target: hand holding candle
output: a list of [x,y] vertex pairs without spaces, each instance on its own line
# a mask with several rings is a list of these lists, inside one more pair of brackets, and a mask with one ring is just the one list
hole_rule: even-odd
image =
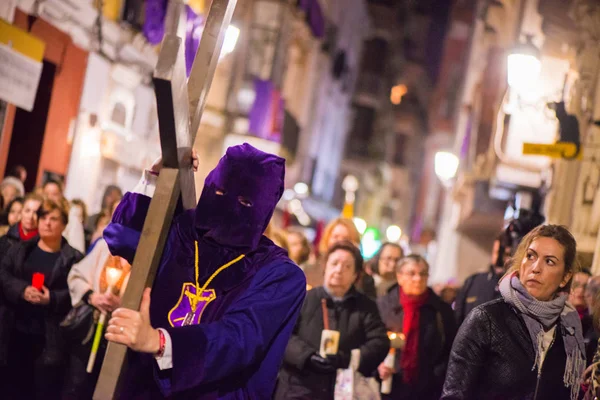
[[99,305],[97,306],[102,312],[98,322],[86,371],[92,374],[105,323],[106,323],[107,311],[112,311],[120,303],[120,299],[112,293],[114,287],[120,279],[123,271],[119,268],[114,266],[107,266],[105,271],[106,275],[106,279],[108,286],[107,290],[99,301]]
[[32,286],[41,292],[44,285],[44,282],[45,278],[44,274],[37,272],[33,274],[32,279]]
[[392,377],[394,370],[396,359],[396,349],[404,349],[405,339],[404,333],[388,332],[388,336],[390,340],[390,350],[383,363],[379,366],[378,371],[382,380],[381,393],[386,394],[390,394],[392,389]]

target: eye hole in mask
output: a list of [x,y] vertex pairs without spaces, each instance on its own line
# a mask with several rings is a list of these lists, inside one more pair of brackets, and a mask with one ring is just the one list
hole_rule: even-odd
[[249,208],[253,206],[252,202],[245,198],[241,196],[239,197],[238,198],[238,202],[242,205]]
[[219,189],[217,189],[219,188],[215,189],[215,194],[219,196],[222,196],[226,194],[225,190]]

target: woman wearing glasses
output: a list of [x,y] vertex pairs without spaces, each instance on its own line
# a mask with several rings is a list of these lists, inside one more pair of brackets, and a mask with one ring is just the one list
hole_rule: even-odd
[[384,362],[378,368],[380,379],[385,380],[391,377],[391,393],[382,395],[384,399],[418,400],[439,399],[443,384],[450,351],[456,331],[454,316],[451,307],[440,299],[427,285],[429,266],[423,257],[416,255],[410,255],[403,258],[397,263],[396,270],[397,285],[392,286],[386,295],[377,300],[381,316],[388,330],[401,339],[391,341],[395,351],[395,359],[393,368]]

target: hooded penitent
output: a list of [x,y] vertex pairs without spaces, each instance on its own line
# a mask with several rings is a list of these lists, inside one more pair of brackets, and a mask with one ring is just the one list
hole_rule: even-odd
[[[196,209],[184,212],[174,218],[152,291],[150,313],[152,326],[165,328],[173,341],[173,369],[156,375],[156,363],[150,355],[134,354],[132,360],[136,365],[128,379],[141,385],[132,385],[121,398],[157,398],[156,388],[166,397],[193,390],[190,399],[230,399],[252,393],[255,398],[268,398],[271,394],[283,353],[305,294],[305,280],[301,270],[290,262],[285,252],[262,235],[270,220],[283,191],[285,163],[283,159],[246,144],[229,148],[217,166],[208,176]],[[126,193],[104,235],[112,254],[132,259],[150,199],[136,193]],[[140,383],[154,380],[159,384],[157,388]]]

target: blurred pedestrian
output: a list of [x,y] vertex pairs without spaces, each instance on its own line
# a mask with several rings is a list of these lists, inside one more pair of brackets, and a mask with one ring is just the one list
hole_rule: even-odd
[[8,176],[0,183],[0,194],[3,198],[4,205],[3,209],[5,209],[12,200],[17,197],[21,197],[25,196],[25,190],[22,182],[18,179],[14,177]]
[[6,213],[2,214],[0,221],[0,236],[5,235],[10,227],[18,223],[21,219],[22,210],[23,208],[24,198],[20,197],[17,197],[10,202],[6,209]]
[[404,256],[404,251],[397,243],[385,242],[380,248],[371,261],[374,283],[378,298],[387,295],[389,289],[393,286],[397,285],[396,267],[400,261]]
[[487,271],[474,274],[467,278],[456,296],[455,305],[455,315],[459,325],[462,323],[471,310],[480,305],[500,297],[498,284],[500,279],[506,271],[506,263],[510,256],[510,248],[506,242],[506,238],[504,233],[500,233],[495,239],[493,244],[490,263]]
[[287,238],[289,250],[289,257],[298,265],[304,270],[305,266],[305,263],[307,263],[310,257],[311,251],[311,247],[309,242],[307,238],[301,230],[293,228],[287,228]]
[[37,212],[44,198],[34,194],[30,194],[25,197],[21,214],[21,220],[16,224],[10,227],[5,235],[0,238],[0,262],[13,245],[23,241],[27,241],[36,237],[38,233],[37,224],[38,226],[38,221]]
[[383,363],[378,367],[379,377],[383,380],[392,377],[391,393],[383,395],[383,399],[396,400],[435,400],[439,399],[444,381],[449,354],[456,331],[456,325],[453,312],[450,306],[439,298],[427,284],[429,273],[429,266],[426,260],[419,255],[409,255],[396,264],[395,273],[397,284],[391,288],[385,296],[378,299],[379,309],[387,330],[402,338],[399,344],[401,348],[395,349],[395,366],[391,367]]
[[588,304],[586,300],[585,294],[588,281],[592,275],[589,269],[584,268],[574,274],[571,286],[571,291],[569,295],[568,301],[574,306],[578,313],[581,320],[583,321],[584,317],[589,316],[588,308]]
[[[89,254],[82,260],[73,266],[68,275],[68,283],[72,306],[76,307],[87,304],[95,308],[97,317],[102,313],[107,313],[106,322],[111,314],[121,303],[121,297],[126,287],[129,277],[131,266],[125,259],[117,256],[112,256],[105,241],[100,239]],[[70,361],[69,368],[65,381],[64,398],[76,400],[91,399],[97,381],[107,345],[106,339],[102,335],[95,362],[90,374],[86,370],[93,343],[93,334],[79,341],[71,341],[67,343]],[[112,278],[117,281],[113,286],[109,286],[111,275],[116,273],[118,270],[118,277]]]
[[600,327],[598,321],[594,322],[594,318],[598,318],[600,315],[600,276],[593,276],[588,281],[585,291],[585,297],[588,308],[588,315],[581,320],[584,339],[586,350],[586,356],[587,364],[590,365],[596,352],[598,343],[598,339],[600,339]]
[[115,203],[119,202],[123,196],[121,189],[115,185],[108,185],[105,190],[102,197],[101,206],[100,210],[96,213],[90,216],[87,220],[85,224],[85,228],[89,238],[95,230],[98,224],[98,219],[103,216],[103,212],[106,213],[112,214],[111,211],[114,207]]

